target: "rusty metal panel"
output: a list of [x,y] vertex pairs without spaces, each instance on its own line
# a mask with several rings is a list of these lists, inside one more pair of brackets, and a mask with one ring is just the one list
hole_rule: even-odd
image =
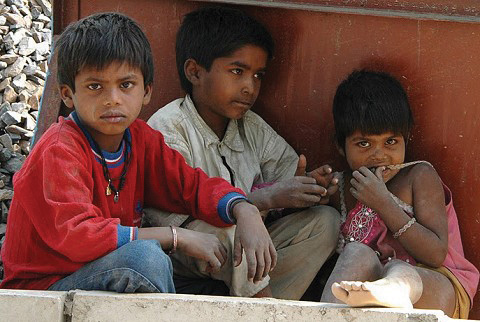
[[[267,120],[297,151],[306,155],[310,168],[328,162],[338,169],[345,167],[333,144],[333,124],[330,110],[336,86],[354,69],[369,68],[387,71],[399,78],[409,95],[416,120],[416,127],[408,146],[409,159],[423,159],[432,162],[445,182],[452,190],[461,228],[467,258],[480,268],[480,241],[477,236],[480,229],[480,105],[480,40],[480,5],[477,0],[464,0],[447,3],[439,0],[367,0],[314,0],[266,1],[232,0],[228,1],[256,6],[240,6],[268,26],[276,42],[276,53],[269,65],[262,89],[254,110]],[[147,118],[163,105],[182,95],[175,66],[174,47],[175,35],[183,14],[205,4],[200,1],[160,0],[115,1],[111,0],[56,0],[55,7],[55,34],[76,19],[99,11],[118,11],[128,14],[141,23],[152,44],[155,60],[155,79],[153,101],[142,110],[141,118]],[[480,296],[475,303],[471,318],[480,318]],[[219,0],[211,2],[229,2]]]

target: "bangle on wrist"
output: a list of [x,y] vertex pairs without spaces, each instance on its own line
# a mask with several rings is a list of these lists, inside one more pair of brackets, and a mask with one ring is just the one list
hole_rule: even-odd
[[249,203],[253,205],[253,204],[249,199],[245,198],[239,198],[232,201],[229,206],[228,212],[228,216],[230,220],[231,220],[233,224],[236,224],[236,219],[233,215],[233,210],[236,205],[241,202],[245,202]]
[[416,222],[416,219],[413,217],[401,228],[395,233],[394,232],[393,236],[396,240],[398,238],[408,229]]
[[175,226],[170,225],[170,226],[172,233],[172,246],[168,254],[169,255],[170,255],[176,252],[178,242],[178,238],[176,228]]

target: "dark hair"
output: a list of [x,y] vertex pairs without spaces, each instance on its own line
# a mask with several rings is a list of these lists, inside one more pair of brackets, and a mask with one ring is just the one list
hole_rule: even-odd
[[264,49],[268,55],[268,59],[271,59],[273,55],[274,43],[270,34],[262,24],[242,11],[237,9],[222,7],[205,7],[189,13],[185,16],[177,34],[176,43],[176,62],[182,88],[188,93],[192,94],[192,85],[185,75],[184,70],[185,61],[191,58],[208,71],[209,71],[213,62],[216,58],[228,56],[238,49],[246,45],[255,45]]
[[87,66],[102,69],[115,61],[127,62],[130,66],[140,68],[144,78],[144,86],[153,83],[154,66],[150,45],[145,35],[137,23],[127,16],[117,13],[100,13],[89,16],[71,24],[63,31],[56,44],[58,59],[58,83],[67,85],[75,92],[75,78],[81,69]]
[[364,134],[379,134],[391,131],[396,134],[402,134],[406,141],[414,124],[412,113],[409,105],[408,98],[401,84],[397,80],[387,73],[362,70],[351,73],[338,87],[334,98],[333,107],[333,113],[335,129],[335,134],[337,143],[341,148],[345,148],[345,142],[346,138],[358,130]]

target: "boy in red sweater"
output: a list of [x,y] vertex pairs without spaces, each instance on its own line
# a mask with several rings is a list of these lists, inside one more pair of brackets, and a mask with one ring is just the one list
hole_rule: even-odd
[[[217,226],[237,225],[236,245],[244,248],[249,266],[253,267],[255,275],[265,276],[276,264],[276,253],[257,208],[247,202],[243,192],[219,178],[209,178],[202,170],[189,167],[181,155],[165,145],[162,134],[150,128],[142,121],[136,119],[143,105],[149,102],[152,90],[153,66],[151,50],[147,39],[137,24],[126,16],[116,13],[103,13],[90,16],[67,27],[57,42],[58,76],[62,100],[68,107],[76,109],[68,118],[62,118],[46,132],[14,179],[15,195],[11,205],[5,243],[2,249],[6,277],[0,287],[9,288],[64,290],[76,289],[124,292],[175,292],[172,279],[172,263],[165,252],[178,251],[207,262],[210,270],[218,271],[227,258],[226,251],[215,235],[172,227],[139,228],[144,206],[150,206],[172,212],[186,213]],[[272,262],[271,266],[263,267],[265,261]]]

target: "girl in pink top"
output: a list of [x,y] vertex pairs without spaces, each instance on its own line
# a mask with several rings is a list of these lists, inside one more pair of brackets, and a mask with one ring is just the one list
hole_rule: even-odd
[[452,203],[451,193],[428,162],[422,161],[404,163],[406,142],[413,124],[413,119],[406,94],[399,82],[387,74],[365,71],[355,71],[338,88],[334,100],[333,111],[338,149],[346,159],[351,170],[339,174],[339,192],[331,198],[332,204],[343,213],[339,247],[340,256],[322,295],[322,302],[343,302],[351,306],[374,306],[439,309],[451,317],[466,319],[478,284],[479,272],[464,256],[457,219]]

